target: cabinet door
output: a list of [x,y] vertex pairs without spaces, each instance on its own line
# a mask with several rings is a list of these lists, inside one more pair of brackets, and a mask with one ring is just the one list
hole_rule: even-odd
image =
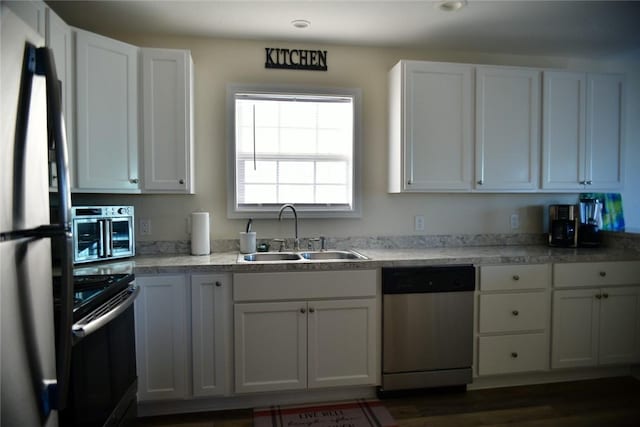
[[586,111],[586,74],[580,73],[553,71],[545,71],[543,87],[543,157],[542,188],[554,190],[581,190],[584,186],[586,179],[585,173],[586,159],[585,125]]
[[494,67],[477,67],[476,75],[476,189],[490,191],[533,191],[539,187],[539,155],[540,143],[539,139],[540,113],[540,72],[536,70]]
[[138,100],[137,75],[138,47],[84,31],[76,30],[76,46],[77,144],[78,188],[82,190],[92,190],[96,192],[139,192],[138,159]]
[[[74,89],[72,69],[73,68],[72,55],[72,35],[71,28],[57,15],[50,8],[46,8],[46,44],[53,52],[57,75],[61,85],[62,108],[64,116],[68,150],[68,158],[70,177],[70,183],[71,187],[75,187],[75,153],[73,101],[73,87]],[[57,186],[55,174],[57,173],[53,167],[50,184],[53,188]]]
[[624,176],[623,167],[623,115],[622,111],[623,101],[623,84],[622,77],[618,75],[608,75],[588,74],[587,79],[587,121],[586,141],[587,147],[587,190],[608,190],[621,188]]
[[634,287],[624,288],[601,288],[601,300],[599,342],[600,346],[599,359],[599,364],[615,364],[624,363],[628,364],[638,361],[638,317],[640,313],[640,288]]
[[223,395],[228,392],[227,377],[228,371],[227,350],[229,346],[228,340],[230,324],[227,318],[229,312],[231,283],[230,277],[226,275],[191,274],[192,335],[193,385],[193,396],[208,396]]
[[189,193],[193,193],[192,150],[192,62],[190,52],[185,50],[157,49],[142,49],[143,111],[144,133],[144,191]]
[[416,62],[407,62],[404,71],[403,103],[402,108],[404,115],[404,190],[409,191],[436,190],[471,190],[472,150],[472,66],[462,64],[447,64]]
[[600,291],[596,289],[589,290],[555,291],[553,299],[552,336],[552,368],[563,368],[593,366],[598,364],[598,343],[599,313],[600,301],[597,297]]
[[235,356],[235,393],[282,390],[305,389],[307,385],[307,307],[306,302],[291,302],[234,304]]
[[361,300],[317,301],[309,301],[309,321],[308,352],[309,388],[315,388],[335,386],[367,384],[376,384],[376,376],[377,356],[375,299],[363,299]]
[[188,290],[185,275],[160,275],[156,276],[137,277],[136,282],[141,287],[141,291],[135,303],[136,325],[136,343],[138,378],[138,397],[139,401],[162,399],[178,399],[186,397],[187,393],[186,385],[188,329],[187,324],[187,300]]

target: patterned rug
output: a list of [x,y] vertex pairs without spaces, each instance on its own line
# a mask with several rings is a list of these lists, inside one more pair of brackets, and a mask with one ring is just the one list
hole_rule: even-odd
[[358,400],[354,401],[316,404],[311,406],[274,406],[267,408],[255,409],[253,415],[254,427],[397,427],[396,423],[380,400]]

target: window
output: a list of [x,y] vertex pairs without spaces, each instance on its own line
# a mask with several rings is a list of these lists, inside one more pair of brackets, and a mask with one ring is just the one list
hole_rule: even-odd
[[293,203],[299,212],[308,217],[352,217],[361,215],[358,193],[359,181],[359,141],[360,91],[356,89],[267,88],[263,86],[230,85],[228,89],[229,140],[230,187],[228,209],[228,217],[272,217],[283,203]]

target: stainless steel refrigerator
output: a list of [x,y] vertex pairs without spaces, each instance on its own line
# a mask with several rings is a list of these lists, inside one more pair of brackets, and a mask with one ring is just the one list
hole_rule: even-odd
[[[58,424],[57,410],[64,407],[67,393],[71,346],[72,282],[71,235],[69,224],[70,197],[68,182],[66,144],[60,98],[60,88],[51,51],[43,47],[44,40],[4,5],[0,3],[1,32],[0,65],[1,126],[0,143],[0,414],[0,426],[54,426]],[[58,239],[56,247],[62,261],[55,269],[61,276],[60,315],[56,317],[60,328],[54,326],[51,247],[53,239]],[[50,157],[57,170],[58,187],[54,197],[59,210],[60,224],[50,224],[48,170]]]

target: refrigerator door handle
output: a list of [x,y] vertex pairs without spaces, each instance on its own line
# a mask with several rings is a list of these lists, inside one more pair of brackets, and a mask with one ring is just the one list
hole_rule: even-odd
[[56,367],[57,383],[50,408],[60,410],[67,406],[71,360],[73,311],[73,260],[72,255],[73,247],[71,223],[71,201],[68,162],[67,144],[60,89],[52,50],[46,47],[34,48],[36,58],[35,69],[36,74],[45,76],[46,84],[48,138],[55,151],[56,165],[57,171],[59,224],[51,226],[59,229],[61,243],[60,248],[61,254],[60,269],[61,273],[60,290],[60,310],[56,356]]

